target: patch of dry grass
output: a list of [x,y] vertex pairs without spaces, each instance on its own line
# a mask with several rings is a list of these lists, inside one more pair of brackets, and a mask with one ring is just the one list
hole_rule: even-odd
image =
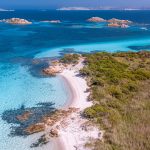
[[101,53],[86,55],[86,65],[81,72],[82,74],[87,76],[88,81],[91,88],[91,94],[89,98],[95,103],[92,107],[88,108],[84,111],[84,115],[97,124],[105,130],[104,141],[90,141],[85,145],[90,147],[95,150],[150,150],[150,86],[150,52],[139,52],[137,53],[130,52],[126,53],[114,53],[116,54]]

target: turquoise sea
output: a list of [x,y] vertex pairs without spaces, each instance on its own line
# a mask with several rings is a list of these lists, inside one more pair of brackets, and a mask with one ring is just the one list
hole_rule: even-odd
[[[23,26],[0,23],[0,150],[22,150],[39,149],[48,150],[47,145],[39,148],[30,148],[30,145],[38,139],[37,134],[30,136],[24,136],[17,133],[14,134],[14,128],[19,125],[10,117],[13,110],[17,110],[22,108],[22,106],[29,108],[38,108],[37,104],[41,103],[45,104],[50,102],[54,103],[53,107],[60,108],[67,102],[69,95],[66,85],[60,77],[55,77],[49,78],[42,75],[41,69],[47,66],[50,59],[61,57],[66,53],[74,52],[83,53],[99,51],[115,52],[118,51],[129,51],[150,50],[150,11],[40,11],[26,10],[18,11],[11,12],[0,12],[0,19],[3,19],[15,17],[24,18],[34,23],[32,24]],[[103,23],[89,23],[85,20],[93,16],[98,16],[107,19],[115,18],[122,19],[127,19],[132,21],[135,23],[130,27],[125,29],[117,28],[109,28]],[[43,20],[55,20],[58,19],[63,23],[58,24],[42,23]],[[50,142],[49,147],[53,150],[53,144]]]

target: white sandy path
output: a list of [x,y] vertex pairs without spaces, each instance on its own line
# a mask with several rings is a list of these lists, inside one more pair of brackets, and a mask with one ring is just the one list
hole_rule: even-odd
[[[87,86],[86,82],[83,78],[76,76],[77,74],[74,69],[72,70],[67,70],[67,69],[62,72],[64,73],[61,73],[61,77],[62,75],[67,81],[70,85],[71,90],[72,94],[72,98],[70,106],[71,107],[81,108],[79,109],[82,110],[86,108],[87,107],[91,106],[91,102],[87,102],[88,93],[85,93]],[[68,126],[66,130],[61,130],[60,133],[60,140],[62,144],[64,150],[75,150],[75,146],[79,145],[80,136],[79,138],[80,130],[80,125],[77,121],[75,124],[75,120],[72,124],[69,120],[69,128]],[[78,116],[73,116],[76,117]]]
[[[87,132],[81,128],[81,124],[88,120],[81,118],[80,113],[76,113],[71,115],[66,121],[68,125],[66,128],[67,129],[61,129],[60,131],[60,135],[61,149],[66,150],[85,150],[84,145],[88,140],[89,137],[98,138],[99,129],[95,128],[88,132],[87,130]],[[72,103],[68,106],[71,107],[75,107],[80,109],[80,111],[82,111],[86,108],[91,106],[92,104],[92,102],[88,101],[87,100],[89,93],[85,92],[86,91],[88,87],[85,79],[79,76],[78,75],[78,71],[83,67],[82,60],[81,60],[79,64],[74,67],[69,69],[65,69],[60,75],[63,76],[68,83],[71,89],[72,95]],[[71,119],[71,118],[76,118],[72,120]]]
[[68,67],[68,69],[64,69],[62,73],[60,74],[63,78],[64,77],[68,84],[69,84],[72,95],[71,104],[70,103],[69,107],[73,107],[80,108],[80,110],[84,110],[86,108],[91,106],[92,104],[92,102],[88,101],[89,92],[88,94],[86,91],[88,87],[89,88],[87,85],[86,81],[83,77],[79,76],[79,70],[83,68],[84,66],[83,62],[84,60],[85,59],[81,58],[78,64],[73,67],[71,66]]
[[85,79],[77,75],[79,74],[74,70],[75,69],[71,70],[66,69],[59,75],[63,76],[68,83],[72,94],[72,98],[71,103],[69,107],[75,107],[81,109],[79,110],[83,110],[87,107],[91,106],[93,104],[89,101],[87,101],[89,93],[86,92],[86,91],[88,87],[86,83]]

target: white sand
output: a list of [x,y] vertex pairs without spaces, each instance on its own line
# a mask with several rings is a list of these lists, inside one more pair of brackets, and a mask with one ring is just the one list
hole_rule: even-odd
[[60,75],[68,82],[70,89],[72,93],[72,98],[71,102],[70,107],[74,107],[79,108],[79,111],[70,115],[65,121],[66,126],[61,128],[59,132],[60,136],[59,139],[61,143],[61,149],[66,150],[82,150],[89,149],[84,147],[85,143],[88,142],[89,138],[93,139],[102,138],[102,132],[100,132],[98,128],[94,126],[90,127],[90,129],[85,129],[83,124],[88,121],[84,118],[81,117],[80,113],[86,108],[91,106],[92,104],[93,103],[87,100],[88,98],[89,93],[85,92],[88,87],[84,78],[78,76],[79,70],[83,67],[82,60],[81,60],[79,64],[74,67],[69,67],[69,68],[64,70]]

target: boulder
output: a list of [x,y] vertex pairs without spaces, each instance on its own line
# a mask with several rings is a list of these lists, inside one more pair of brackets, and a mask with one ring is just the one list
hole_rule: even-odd
[[98,17],[93,17],[91,18],[90,18],[86,21],[91,22],[96,22],[94,23],[101,22],[105,22],[107,21],[102,18]]
[[32,24],[33,23],[28,21],[28,20],[17,18],[12,18],[10,19],[4,19],[0,21],[3,22],[11,24],[15,24],[22,25]]
[[108,27],[119,27],[121,26],[117,23],[112,23],[108,24]]
[[61,21],[59,20],[44,20],[46,21],[42,21],[40,22],[51,23],[61,23]]
[[45,69],[43,69],[43,73],[47,75],[54,76],[58,73],[61,73],[62,71],[61,67],[57,66],[51,66]]
[[126,20],[122,20],[114,18],[111,19],[107,21],[110,23],[115,24],[131,24],[132,22],[133,21]]
[[130,27],[126,24],[123,24],[122,23],[121,28],[127,28]]

